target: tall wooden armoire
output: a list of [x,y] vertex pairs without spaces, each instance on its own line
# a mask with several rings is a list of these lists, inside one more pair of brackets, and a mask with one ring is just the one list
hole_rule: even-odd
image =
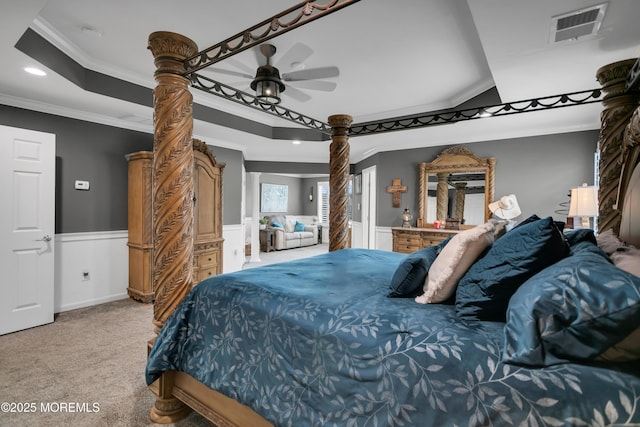
[[[193,139],[194,167],[194,268],[193,275],[195,284],[208,277],[222,273],[223,240],[222,233],[222,172],[225,164],[217,162],[206,144],[199,140]],[[153,279],[152,191],[152,168],[153,154],[147,150],[127,155],[128,165],[128,236],[129,258],[129,285],[127,290],[130,297],[143,302],[152,302],[154,298]]]

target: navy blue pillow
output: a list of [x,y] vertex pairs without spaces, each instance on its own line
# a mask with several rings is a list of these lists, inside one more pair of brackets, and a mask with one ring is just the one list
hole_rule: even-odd
[[541,271],[521,286],[513,296],[509,304],[505,329],[505,345],[502,357],[503,362],[536,367],[553,365],[570,361],[588,361],[596,358],[630,335],[640,324],[640,278],[624,271],[613,265],[605,253],[590,241],[582,241],[572,246],[570,256]]
[[391,292],[386,296],[391,297],[414,297],[422,293],[423,287],[429,268],[446,243],[451,239],[449,238],[437,245],[424,248],[407,255],[403,262],[399,265],[395,271],[390,284]]
[[456,291],[456,312],[460,317],[479,320],[505,321],[509,300],[521,284],[535,274],[567,256],[569,252],[569,248],[562,233],[558,229],[552,218],[535,219],[531,217],[501,237],[472,265],[459,282]]
[[566,232],[565,235],[568,243],[571,247],[581,242],[586,241],[591,243],[597,246],[597,240],[593,230],[584,228],[586,229],[578,229]]

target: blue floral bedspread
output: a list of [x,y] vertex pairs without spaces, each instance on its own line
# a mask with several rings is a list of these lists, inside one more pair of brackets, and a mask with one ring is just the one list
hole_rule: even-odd
[[503,323],[459,320],[452,305],[419,305],[410,298],[387,298],[391,277],[405,255],[380,250],[346,249],[319,256],[217,276],[198,284],[163,327],[148,358],[146,381],[150,384],[165,370],[184,371],[205,384],[250,407],[277,426],[473,426],[482,425],[551,426],[570,425],[585,426],[640,423],[640,377],[636,366],[612,369],[601,365],[562,364],[542,369],[529,369],[499,362],[503,344]]

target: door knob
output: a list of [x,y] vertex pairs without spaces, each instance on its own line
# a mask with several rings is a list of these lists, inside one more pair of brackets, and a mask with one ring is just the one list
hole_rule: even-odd
[[50,242],[52,239],[52,237],[48,235],[45,235],[43,238],[34,240],[35,241],[39,241]]

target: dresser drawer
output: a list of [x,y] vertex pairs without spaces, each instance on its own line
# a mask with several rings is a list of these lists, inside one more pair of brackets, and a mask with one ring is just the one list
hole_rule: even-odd
[[214,267],[218,265],[217,258],[217,253],[213,252],[214,253],[207,253],[195,255],[195,261],[194,263],[195,267],[205,268],[210,267]]
[[420,245],[394,245],[394,252],[404,253],[408,254],[416,251],[422,248]]
[[208,278],[216,275],[217,273],[217,269],[218,268],[214,267],[212,268],[200,269],[195,271],[195,283],[198,283]]
[[415,245],[419,246],[421,243],[421,236],[418,234],[407,234],[401,233],[403,234],[398,234],[396,240],[399,245]]

